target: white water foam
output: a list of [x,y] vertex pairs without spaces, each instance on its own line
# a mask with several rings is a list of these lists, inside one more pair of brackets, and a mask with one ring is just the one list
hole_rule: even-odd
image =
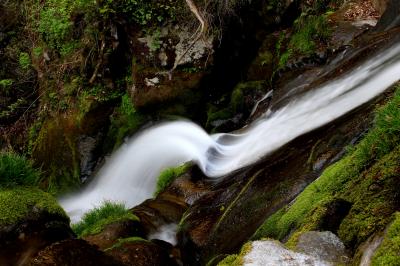
[[151,197],[155,188],[156,178],[163,169],[193,160],[208,177],[217,179],[231,172],[253,163],[297,137],[301,135],[326,124],[374,98],[400,79],[400,45],[396,45],[369,60],[349,73],[309,92],[304,94],[273,113],[270,112],[237,134],[218,134],[210,136],[201,128],[195,124],[187,121],[180,121],[161,124],[140,133],[119,149],[105,165],[91,184],[81,191],[60,200],[61,204],[71,217],[72,222],[78,221],[83,213],[99,205],[105,200],[124,202],[128,207],[132,207]]

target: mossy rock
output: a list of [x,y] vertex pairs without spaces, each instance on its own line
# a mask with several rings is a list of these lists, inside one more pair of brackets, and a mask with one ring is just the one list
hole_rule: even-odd
[[12,189],[6,189],[0,190],[0,227],[14,225],[22,221],[34,212],[35,213],[45,212],[52,216],[56,216],[66,220],[70,220],[69,219],[65,212],[58,204],[55,198],[49,194],[42,191],[36,188],[16,188]]
[[[267,88],[267,83],[263,80],[259,81],[253,81],[245,82],[237,84],[230,95],[230,96],[225,95],[220,101],[225,103],[227,97],[229,101],[226,105],[218,106],[210,105],[208,109],[207,116],[208,116],[207,120],[206,127],[214,126],[214,131],[221,131],[223,124],[229,122],[233,122],[236,128],[228,129],[224,128],[224,131],[230,130],[237,129],[241,123],[247,118],[251,111],[257,101],[262,98],[266,92]],[[240,115],[240,120],[233,118]]]
[[16,188],[12,189],[4,189],[0,190],[0,265],[21,265],[22,261],[28,259],[44,247],[54,242],[73,237],[73,233],[69,226],[69,219],[62,208],[58,204],[55,198],[48,194],[36,188]]
[[400,132],[400,93],[398,89],[391,101],[377,111],[374,126],[355,147],[350,148],[347,155],[337,163],[327,168],[318,179],[306,188],[296,199],[294,203],[281,209],[267,219],[257,232],[256,238],[267,237],[273,237],[282,240],[290,236],[288,243],[291,246],[295,245],[298,237],[303,232],[313,230],[322,230],[321,226],[329,204],[339,199],[348,202],[351,206],[349,213],[340,221],[337,233],[346,246],[354,250],[376,232],[382,231],[389,222],[392,215],[399,207],[399,198],[397,188],[399,178],[400,144],[399,132]]
[[385,235],[382,243],[374,255],[372,259],[372,265],[377,266],[396,265],[400,265],[400,213],[396,212],[394,216],[394,220],[389,226]]

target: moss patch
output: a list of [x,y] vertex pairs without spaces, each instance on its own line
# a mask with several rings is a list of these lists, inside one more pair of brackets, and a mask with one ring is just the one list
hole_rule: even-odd
[[128,94],[122,95],[120,106],[116,109],[111,117],[111,123],[107,138],[109,143],[112,143],[114,149],[119,147],[123,142],[125,137],[133,134],[142,126],[145,121],[144,116],[139,113],[135,108]]
[[79,237],[83,237],[89,235],[93,235],[99,233],[108,225],[119,221],[128,220],[139,221],[139,218],[131,213],[123,204],[110,202],[106,201],[103,205],[88,212],[83,216],[82,221],[76,224],[72,225],[73,230]]
[[400,170],[398,162],[400,161],[400,90],[397,91],[392,100],[377,111],[374,126],[359,144],[349,150],[345,158],[325,170],[321,176],[303,191],[292,205],[283,208],[267,219],[255,234],[255,239],[266,237],[273,237],[281,240],[291,233],[293,233],[288,245],[295,245],[296,240],[301,232],[319,229],[321,220],[329,203],[337,199],[342,199],[351,203],[352,207],[349,213],[342,222],[338,231],[339,236],[347,246],[355,248],[377,230],[382,230],[389,221],[392,213],[396,210],[397,198],[396,186],[398,182]]
[[68,219],[64,211],[58,204],[55,198],[49,194],[44,192],[39,189],[35,188],[15,188],[13,189],[4,189],[0,190],[0,226],[5,226],[15,224],[22,221],[33,210],[37,211],[36,210],[48,212],[50,214],[59,216]]
[[157,180],[156,189],[155,193],[154,191],[154,196],[156,196],[165,189],[178,177],[184,174],[191,166],[191,164],[187,163],[177,167],[168,168],[161,172]]
[[376,252],[372,260],[372,265],[376,266],[381,265],[381,266],[392,265],[400,265],[400,214],[398,211],[395,215],[395,219],[388,229],[388,230],[381,245]]
[[220,108],[216,106],[212,105],[209,106],[207,114],[208,118],[207,119],[206,127],[209,127],[212,122],[219,120],[223,120],[231,118],[235,115],[242,112],[247,112],[251,111],[251,109],[253,102],[250,104],[251,106],[246,106],[246,96],[250,96],[254,95],[258,93],[260,94],[265,93],[266,87],[265,81],[251,81],[249,82],[239,83],[232,92],[230,96],[225,96],[221,98],[220,102],[227,102],[227,98],[229,101],[226,107]]
[[230,255],[228,256],[217,265],[220,266],[239,266],[243,265],[244,261],[244,256],[251,251],[252,247],[252,243],[251,242],[247,242],[242,248],[240,253],[238,254]]

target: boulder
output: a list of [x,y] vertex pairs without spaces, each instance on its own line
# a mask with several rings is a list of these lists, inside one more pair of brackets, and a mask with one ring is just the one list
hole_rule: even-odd
[[39,250],[57,241],[73,237],[73,233],[69,226],[69,219],[53,197],[39,189],[17,188],[15,189],[4,189],[0,191],[0,265],[21,265],[27,262],[31,258],[36,255]]
[[89,244],[86,241],[78,239],[70,239],[55,243],[50,246],[39,252],[38,256],[32,259],[28,265],[37,266],[84,266],[113,266],[124,265],[111,257],[98,250],[96,247]]
[[147,266],[171,266],[177,264],[170,258],[170,248],[168,248],[168,245],[163,246],[143,239],[135,238],[129,238],[127,239],[123,239],[117,244],[112,247],[106,251],[107,254],[113,257],[117,260],[124,265]]
[[287,249],[280,243],[276,241],[258,241],[252,242],[251,248],[249,252],[243,257],[243,265],[260,266],[273,266],[277,265],[284,266],[326,266],[333,265],[320,259],[320,258],[292,251]]
[[342,242],[336,235],[329,231],[321,232],[313,231],[300,234],[296,248],[297,252],[298,251],[321,260],[330,262],[334,264],[346,264],[349,259],[345,246]]

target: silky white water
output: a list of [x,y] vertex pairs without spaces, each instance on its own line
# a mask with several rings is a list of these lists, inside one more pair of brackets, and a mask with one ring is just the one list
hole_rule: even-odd
[[249,126],[243,129],[240,134],[218,134],[210,136],[205,131],[195,124],[188,121],[181,121],[164,123],[146,130],[135,136],[125,144],[109,159],[91,184],[81,191],[60,200],[61,204],[71,217],[72,222],[78,221],[83,213],[107,200],[124,202],[128,207],[132,207],[151,197],[154,191],[157,177],[163,169],[190,161],[197,163],[201,170],[210,178],[217,179],[231,172],[253,163],[297,137],[301,135],[326,124],[374,98],[400,79],[400,44],[395,46],[370,59],[352,71],[301,96],[274,112],[269,112]]

